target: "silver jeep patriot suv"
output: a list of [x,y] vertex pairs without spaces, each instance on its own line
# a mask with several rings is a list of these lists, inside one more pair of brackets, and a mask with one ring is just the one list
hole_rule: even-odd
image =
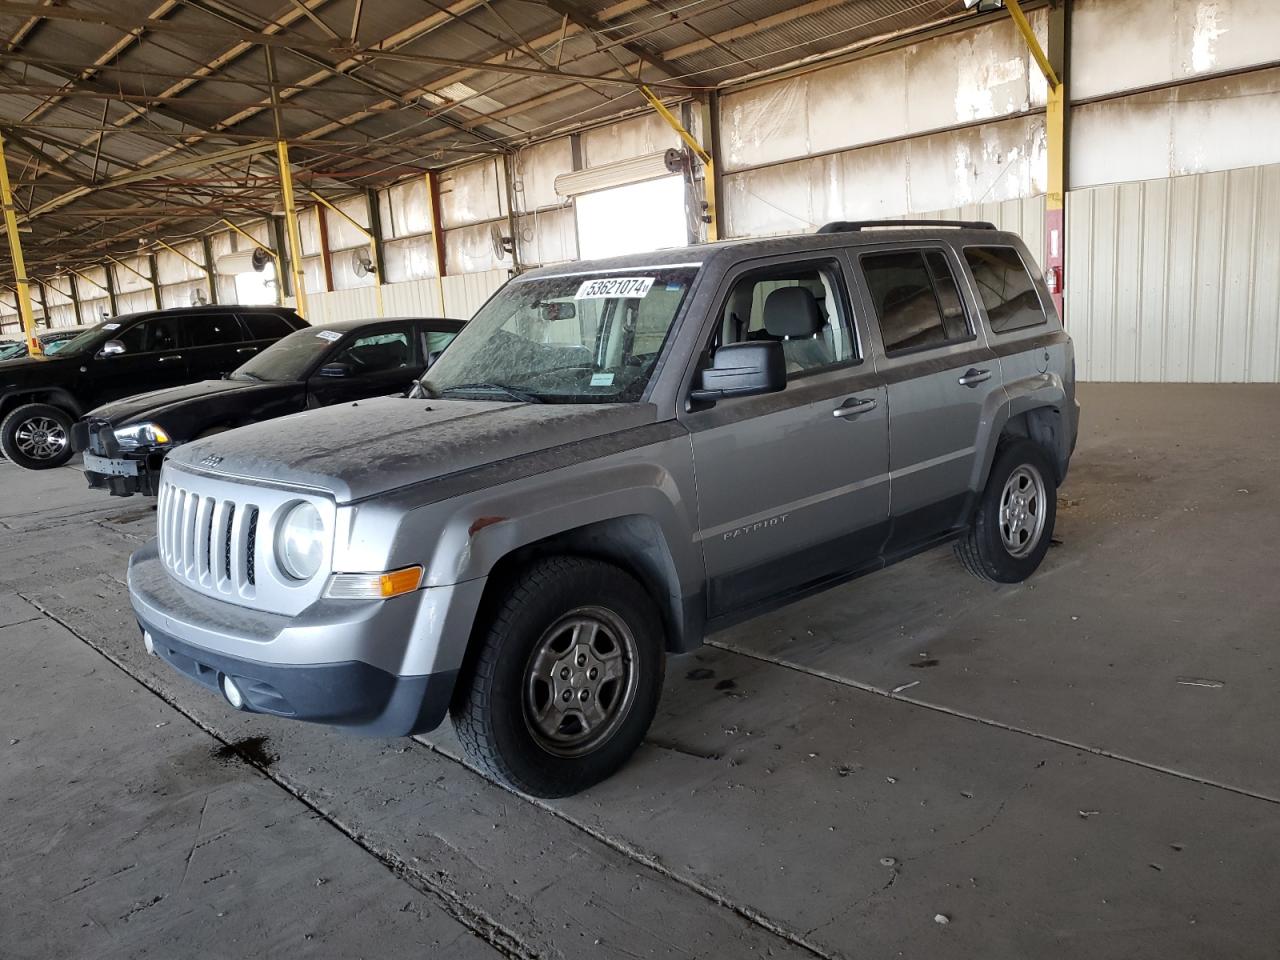
[[542,269],[519,276],[493,296],[409,394],[305,412],[182,446],[164,464],[158,502],[158,538],[131,558],[128,586],[147,648],[239,708],[389,737],[430,731],[449,714],[471,758],[500,781],[532,795],[567,796],[611,775],[640,744],[659,701],[666,654],[691,650],[708,633],[949,540],[970,572],[996,582],[1019,582],[1035,571],[1050,544],[1057,486],[1066,474],[1077,431],[1073,350],[1033,260],[1018,237],[983,223],[841,223],[812,235],[738,241]]

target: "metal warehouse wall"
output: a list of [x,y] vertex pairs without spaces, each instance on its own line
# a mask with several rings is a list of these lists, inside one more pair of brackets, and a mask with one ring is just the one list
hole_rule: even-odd
[[[1066,320],[1076,339],[1080,374],[1088,380],[1280,380],[1279,249],[1280,4],[1273,0],[1073,0],[1069,82],[1070,120]],[[989,219],[1021,234],[1038,258],[1043,258],[1047,86],[1011,21],[1001,16],[982,25],[725,92],[720,97],[721,231],[729,237],[806,232],[832,219],[931,216]],[[378,208],[386,270],[380,278],[356,275],[355,260],[369,240],[340,214],[310,206],[300,214],[310,318],[378,313],[406,313],[437,313],[468,317],[507,276],[513,260],[495,255],[490,230],[515,231],[522,268],[564,262],[579,256],[574,205],[554,190],[555,177],[681,146],[677,136],[657,115],[647,112],[520,149],[513,157],[477,160],[439,174],[440,214],[447,268],[442,308],[425,179],[413,177],[376,194],[333,198],[342,213],[367,226],[371,202]],[[109,265],[120,312],[153,307],[148,257]],[[189,302],[208,279],[181,258],[162,250],[155,257],[164,304]],[[247,245],[244,238],[225,230],[209,236],[214,259]],[[105,309],[104,291],[82,282],[78,286],[86,319]],[[45,289],[52,321],[75,322],[72,305]],[[242,225],[259,243],[275,248],[272,224]],[[233,278],[218,276],[216,293],[224,303],[236,299]],[[333,291],[327,291],[321,245],[327,235]],[[1043,42],[1049,26],[1042,8],[1029,16]],[[0,325],[15,327],[12,307],[0,299]],[[700,111],[685,109],[685,120],[699,136]],[[201,263],[198,245],[174,244]],[[91,267],[83,273],[104,284],[106,273]]]
[[1174,178],[1101,186],[1068,195],[1068,252],[1072,294],[1069,324],[1077,349],[1079,376],[1089,380],[1158,381],[1280,381],[1280,164]]

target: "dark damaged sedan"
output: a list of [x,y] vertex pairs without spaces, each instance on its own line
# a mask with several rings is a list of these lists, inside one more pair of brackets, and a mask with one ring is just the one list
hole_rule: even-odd
[[75,449],[84,453],[84,469],[90,487],[107,489],[114,496],[155,495],[163,457],[175,446],[234,428],[317,407],[404,392],[463,327],[462,321],[439,318],[387,318],[353,320],[313,326],[294,332],[221,379],[142,394],[98,408],[76,423],[71,437]]

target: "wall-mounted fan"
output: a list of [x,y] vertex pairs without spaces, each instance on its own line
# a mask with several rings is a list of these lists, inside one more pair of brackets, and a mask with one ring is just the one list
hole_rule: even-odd
[[369,250],[364,248],[359,248],[354,251],[352,259],[352,268],[356,277],[361,278],[371,275],[376,274],[377,270],[376,265]]
[[496,260],[502,260],[512,253],[514,246],[512,237],[505,235],[499,223],[495,222],[490,225],[490,235],[493,251],[493,255]]

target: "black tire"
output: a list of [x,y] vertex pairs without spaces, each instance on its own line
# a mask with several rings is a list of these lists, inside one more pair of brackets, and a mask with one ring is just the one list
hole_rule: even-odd
[[[1048,456],[1038,444],[1026,439],[1016,439],[1003,444],[997,452],[987,483],[969,527],[955,545],[956,555],[969,572],[983,580],[1002,583],[1024,582],[1039,567],[1049,547],[1056,517],[1056,471]],[[1012,502],[1014,523],[1010,526],[1003,511],[1012,488],[1006,489],[1015,475],[1014,487],[1019,487],[1024,480],[1038,476],[1041,486],[1036,490],[1033,478],[1025,489],[1033,489],[1033,495],[1020,494],[1024,499],[1037,501],[1034,507],[1029,501],[1020,510],[1017,500]],[[1032,531],[1025,530],[1028,523],[1033,527]],[[1017,543],[1025,532],[1026,539]]]
[[60,408],[45,404],[34,403],[20,406],[11,411],[0,424],[0,446],[6,458],[19,466],[32,470],[52,469],[64,465],[75,453],[71,443],[72,416]]
[[[521,792],[545,799],[575,794],[611,776],[635,751],[652,721],[661,692],[665,663],[662,623],[651,598],[635,579],[612,565],[591,559],[563,556],[538,560],[521,570],[504,589],[472,641],[478,645],[470,657],[450,711],[454,725],[469,758],[493,778]],[[567,626],[584,618],[601,621],[589,643],[607,645],[613,630],[623,665],[630,661],[626,681],[614,681],[611,698],[608,678],[598,682],[576,652],[571,661],[544,659],[569,654],[554,650],[569,630],[575,643],[582,634]],[[574,711],[583,690],[600,694],[595,702],[613,705],[613,720],[597,725],[598,743],[587,739],[578,748],[552,742],[550,737],[575,735],[571,714],[556,734],[540,733],[561,710]],[[546,718],[537,719],[538,692],[545,692]],[[590,664],[598,664],[600,677],[608,673],[592,647]],[[567,707],[560,707],[559,697],[570,693]],[[553,672],[533,670],[554,663]],[[586,732],[582,717],[576,723]]]

